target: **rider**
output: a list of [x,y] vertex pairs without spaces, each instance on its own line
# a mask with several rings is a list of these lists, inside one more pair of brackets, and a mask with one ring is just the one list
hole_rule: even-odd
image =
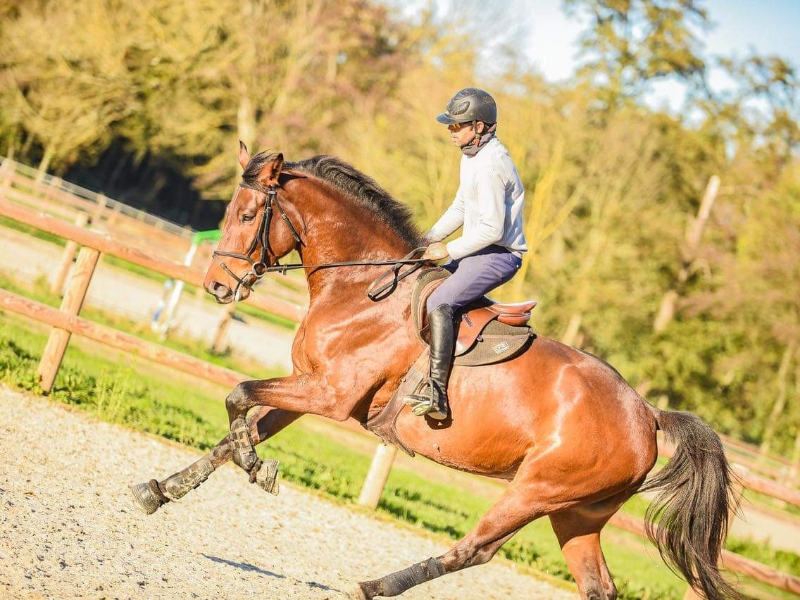
[[[453,143],[461,149],[460,184],[452,204],[425,236],[425,241],[429,244],[423,257],[435,261],[450,259],[443,267],[452,273],[429,297],[426,304],[430,334],[430,395],[414,394],[405,397],[405,403],[413,407],[414,415],[426,415],[437,420],[446,420],[448,411],[447,387],[455,345],[454,312],[512,278],[521,266],[523,253],[527,251],[523,228],[524,189],[516,168],[506,148],[495,135],[497,124],[497,106],[491,95],[483,90],[470,86],[457,92],[436,120],[448,127]],[[463,226],[462,235],[445,244],[441,241]]]

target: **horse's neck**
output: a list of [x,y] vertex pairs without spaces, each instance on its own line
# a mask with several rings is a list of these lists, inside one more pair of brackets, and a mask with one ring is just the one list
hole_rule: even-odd
[[[304,265],[326,265],[332,263],[387,261],[400,259],[410,252],[411,248],[390,225],[374,212],[328,184],[315,178],[300,178],[285,186],[295,196],[294,200],[306,223],[303,242],[300,253]],[[356,266],[311,269],[305,273],[308,282],[310,301],[312,305],[321,298],[330,303],[344,302],[359,306],[362,299],[370,304],[375,304],[366,297],[366,290],[373,281],[390,267],[376,266],[364,267]]]
[[[337,266],[313,269],[309,269],[306,274],[309,293],[309,303],[312,305],[320,301],[337,303],[342,302],[375,304],[367,296],[367,289],[381,276],[386,275],[385,283],[391,282],[391,265],[380,264],[371,266]],[[363,262],[390,262],[404,257],[411,249],[403,246],[385,248],[377,246],[371,247],[364,246],[346,249],[342,252],[302,252],[301,257],[303,264],[312,265],[324,265],[332,263]]]
[[[313,219],[308,228],[300,253],[303,264],[320,266],[335,263],[360,262],[388,262],[402,258],[412,249],[392,228],[367,209],[345,201],[329,201],[316,213],[323,216],[319,219]],[[343,293],[351,289],[360,289],[362,297],[370,284],[390,267],[386,266],[345,266],[316,268],[306,272],[311,302],[323,295],[329,297],[331,293]]]

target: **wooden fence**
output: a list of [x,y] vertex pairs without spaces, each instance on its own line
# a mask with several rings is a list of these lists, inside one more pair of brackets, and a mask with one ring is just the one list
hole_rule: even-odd
[[[150,251],[130,247],[115,240],[104,234],[92,231],[49,215],[10,202],[0,196],[0,215],[17,221],[100,252],[122,259],[168,277],[201,287],[205,276],[205,272],[195,267],[187,266],[179,262],[163,258],[160,251],[156,254]],[[306,310],[305,306],[275,297],[268,292],[275,284],[265,279],[256,289],[265,293],[253,293],[251,304],[266,311],[297,322],[301,320]]]
[[[196,269],[137,248],[132,248],[108,236],[12,202],[3,197],[0,189],[0,215],[82,245],[60,309],[56,309],[0,289],[0,307],[54,327],[39,367],[43,390],[49,390],[59,368],[71,335],[76,334],[231,388],[248,377],[116,330],[81,318],[79,314],[88,286],[101,253],[111,255],[174,279],[200,286],[205,273]],[[800,594],[800,579],[725,551],[722,561],[727,568],[789,592]],[[379,445],[359,501],[373,507],[377,505],[397,449]],[[744,473],[743,478],[747,486],[779,498],[800,507],[800,494],[754,474]],[[266,294],[255,294],[251,297],[260,308],[298,321],[305,312],[305,307],[270,297]],[[639,534],[643,532],[643,522],[632,517],[618,514],[611,520],[612,524]],[[347,429],[364,432],[356,423],[350,422]],[[687,598],[694,597],[687,591]]]
[[721,436],[722,440],[731,459],[746,468],[754,472],[776,481],[786,482],[796,486],[800,484],[800,459],[793,462],[783,457],[763,453],[759,447],[725,436]]
[[0,165],[0,194],[5,199],[67,221],[73,222],[79,213],[86,215],[94,230],[108,232],[118,241],[136,248],[158,247],[163,255],[178,260],[183,257],[194,233],[193,229],[178,225],[81,187],[64,181],[57,177],[41,173],[5,157]]

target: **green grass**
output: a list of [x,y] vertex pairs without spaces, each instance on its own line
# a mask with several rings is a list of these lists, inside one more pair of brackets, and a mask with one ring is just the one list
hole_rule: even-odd
[[[73,337],[50,397],[89,411],[104,420],[116,422],[203,450],[208,450],[228,432],[223,400],[227,390],[180,375],[159,366],[126,356]],[[504,487],[489,481],[474,485],[462,483],[473,480],[423,460],[396,460],[378,508],[381,514],[429,533],[455,540],[463,537],[501,494]],[[301,420],[258,449],[261,456],[280,459],[283,478],[339,502],[352,503],[358,497],[370,463],[374,444],[359,434],[339,429],[333,425],[310,420]],[[652,546],[639,537],[609,526],[604,532],[604,550],[622,599],[682,599],[687,585],[669,572]],[[19,389],[41,394],[35,370],[47,337],[47,327],[0,312],[0,380]],[[500,551],[504,557],[568,582],[570,578],[548,520],[542,519],[526,527]],[[730,539],[729,549],[794,575],[800,575],[800,558],[792,553],[771,550],[757,541]],[[623,510],[641,517],[647,503],[636,496]],[[772,590],[759,597],[791,598]],[[228,366],[242,371],[245,367],[228,357]],[[115,317],[96,315],[117,326],[121,321]],[[202,354],[202,348],[195,348],[193,354]]]
[[[186,381],[167,376],[141,377],[133,362],[126,360],[119,360],[115,353],[88,352],[78,344],[72,343],[69,348],[55,381],[51,397],[62,402],[83,408],[104,420],[119,423],[201,449],[208,449],[226,433],[224,409],[217,394],[210,394],[200,386],[189,386]],[[44,332],[37,332],[30,326],[10,318],[6,315],[0,315],[0,379],[19,389],[41,394],[36,369],[47,338]]]
[[10,229],[29,235],[35,238],[49,242],[64,248],[66,241],[62,238],[40,230],[32,226],[27,225],[6,217],[0,216],[0,227],[4,227]]

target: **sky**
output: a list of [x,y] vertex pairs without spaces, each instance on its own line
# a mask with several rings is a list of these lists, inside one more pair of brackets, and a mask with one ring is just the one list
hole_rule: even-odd
[[[749,55],[752,48],[758,55],[778,55],[790,62],[796,69],[800,70],[800,0],[706,0],[703,4],[715,26],[705,39],[705,53],[743,58]],[[564,14],[561,0],[528,0],[524,3],[531,9],[532,45],[528,54],[539,71],[550,81],[557,81],[569,78],[574,73],[575,57],[578,50],[577,40],[582,25]],[[658,93],[675,107],[677,89],[665,84]]]

